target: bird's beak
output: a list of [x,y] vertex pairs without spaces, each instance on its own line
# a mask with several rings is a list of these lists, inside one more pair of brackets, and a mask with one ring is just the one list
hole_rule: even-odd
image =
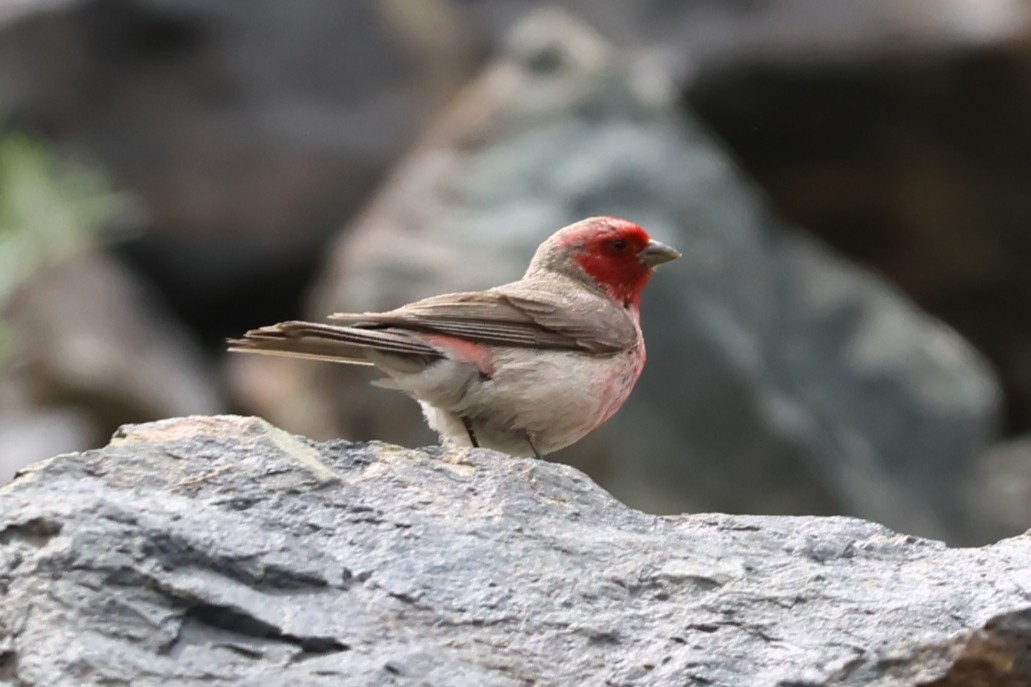
[[651,240],[638,254],[639,259],[645,266],[651,267],[674,260],[680,257],[681,253],[673,248],[655,240]]

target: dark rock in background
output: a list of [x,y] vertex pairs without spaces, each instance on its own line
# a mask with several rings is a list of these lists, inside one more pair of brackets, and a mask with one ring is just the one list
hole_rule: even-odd
[[[443,3],[433,0],[413,4],[409,14],[389,11],[388,3],[311,0],[285,5],[275,0],[211,3],[205,0],[170,3],[159,0],[92,0],[28,5],[20,15],[0,25],[0,123],[42,133],[72,149],[82,150],[106,164],[123,187],[148,203],[154,223],[146,237],[122,248],[125,255],[159,283],[182,316],[217,339],[247,327],[271,312],[286,316],[296,311],[298,295],[320,261],[325,241],[364,201],[391,164],[404,151],[438,103],[463,81],[468,71],[466,39]],[[419,34],[406,24],[423,21]]]
[[[683,262],[658,271],[644,299],[643,322],[650,362],[628,406],[606,427],[555,457],[585,468],[619,499],[642,508],[667,512],[710,510],[856,514],[911,532],[977,540],[957,499],[970,464],[992,439],[997,398],[993,378],[979,357],[951,332],[926,318],[873,277],[840,262],[778,222],[696,122],[678,116],[660,79],[614,53],[605,43],[565,14],[543,13],[522,25],[504,55],[486,70],[337,245],[333,262],[309,315],[390,308],[429,294],[486,287],[520,276],[537,244],[554,229],[586,215],[611,214],[632,218],[685,253]],[[412,401],[369,387],[366,369],[283,362],[272,375],[292,366],[299,381],[285,386],[307,388],[305,417],[296,419],[294,395],[265,393],[252,403],[262,414],[303,433],[419,442],[431,440]],[[269,364],[265,359],[240,361],[256,376]]]
[[1021,41],[916,56],[892,53],[870,53],[859,59],[753,60],[710,71],[691,86],[688,99],[751,176],[772,196],[780,213],[804,226],[843,254],[875,269],[915,299],[920,306],[951,324],[990,358],[1000,374],[1007,397],[1007,424],[1011,432],[1031,430],[1031,321],[1023,314],[1031,312],[1031,195],[1025,191],[1031,186],[1031,31],[1025,28]]
[[396,685],[459,686],[632,684],[641,687],[683,684],[797,686],[1029,684],[1031,659],[1031,541],[1024,535],[981,549],[952,549],[852,519],[697,515],[659,518],[619,504],[573,468],[477,450],[445,455],[380,444],[313,443],[251,418],[197,417],[124,428],[107,448],[43,462],[0,490],[0,676],[7,682],[54,687],[112,684],[241,685]]

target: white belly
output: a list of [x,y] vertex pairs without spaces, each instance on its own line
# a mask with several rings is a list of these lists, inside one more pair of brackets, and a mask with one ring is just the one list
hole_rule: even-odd
[[[610,418],[626,401],[643,367],[643,355],[637,350],[606,356],[593,357],[571,352],[524,349],[499,349],[494,356],[495,372],[486,380],[466,364],[443,361],[422,373],[436,378],[432,389],[420,384],[409,392],[420,401],[429,424],[445,438],[460,445],[471,445],[461,417],[470,419],[480,445],[515,455],[533,455],[527,434],[541,453],[550,453],[572,444]],[[458,386],[463,393],[440,392]],[[450,384],[439,385],[445,377]],[[464,377],[464,383],[453,383]]]

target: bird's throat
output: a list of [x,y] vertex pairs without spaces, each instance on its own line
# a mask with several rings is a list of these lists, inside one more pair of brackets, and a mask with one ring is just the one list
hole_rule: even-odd
[[598,256],[588,253],[577,255],[576,260],[588,275],[593,278],[600,288],[611,298],[632,311],[639,312],[641,298],[643,291],[651,277],[653,271],[636,260],[615,263],[603,256]]

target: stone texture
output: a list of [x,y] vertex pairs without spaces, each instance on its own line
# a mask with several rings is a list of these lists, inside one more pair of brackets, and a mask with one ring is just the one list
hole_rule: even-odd
[[[977,354],[946,328],[924,316],[878,279],[835,258],[776,218],[698,123],[677,113],[668,85],[652,67],[627,59],[566,14],[547,12],[531,18],[516,31],[505,52],[476,80],[340,241],[308,315],[383,309],[435,293],[488,286],[519,277],[539,241],[561,225],[595,213],[628,216],[685,253],[684,259],[659,272],[644,299],[643,320],[650,360],[631,401],[609,426],[556,457],[586,469],[621,500],[656,512],[717,511],[859,514],[906,531],[969,541],[978,537],[956,497],[971,460],[992,438],[999,395],[992,375]],[[280,388],[303,388],[307,411],[299,418],[293,395],[253,393],[250,408],[307,434],[387,439],[407,444],[432,441],[411,401],[390,392],[369,389],[367,371],[301,363],[294,365],[299,383],[281,382]],[[277,379],[288,379],[284,363],[275,365]],[[258,374],[261,362],[239,362]]]
[[620,505],[574,468],[478,450],[446,455],[376,443],[312,442],[251,418],[196,417],[125,427],[105,449],[63,456],[34,466],[0,491],[0,682],[19,686],[156,685],[402,685],[491,687],[513,685],[712,685],[716,686],[1025,685],[1031,678],[1031,540],[1024,535],[980,549],[953,549],[848,518],[730,516],[713,513],[661,518]]

